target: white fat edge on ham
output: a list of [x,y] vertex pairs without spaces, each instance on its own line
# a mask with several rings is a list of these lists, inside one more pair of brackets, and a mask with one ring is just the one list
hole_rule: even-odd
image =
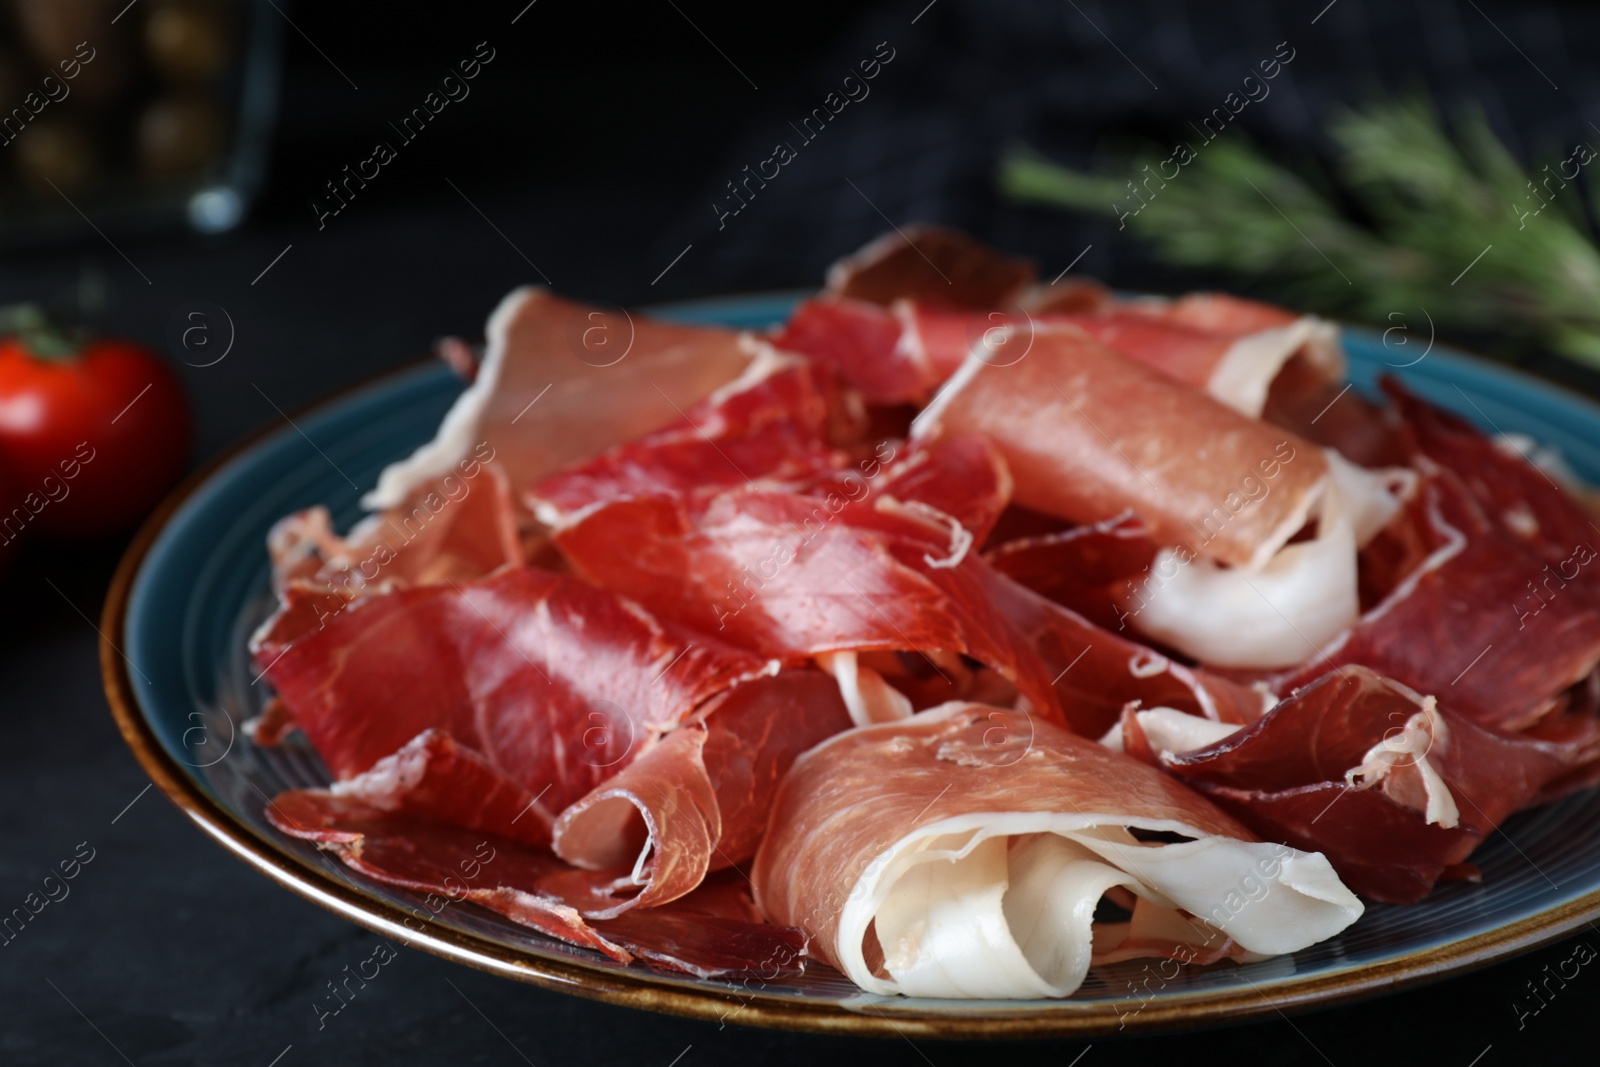
[[767,340],[745,331],[739,335],[737,342],[741,350],[750,358],[750,362],[738,376],[708,394],[706,401],[711,407],[719,406],[731,398],[755,387],[775,374],[808,363],[804,357],[776,347]]
[[914,366],[927,377],[931,377],[932,371],[927,355],[926,343],[921,334],[915,301],[903,298],[893,302],[890,309],[900,325],[900,333],[895,344],[894,353]]
[[508,327],[526,300],[542,287],[524,286],[514,290],[503,299],[491,315],[486,326],[486,351],[473,382],[459,395],[443,419],[434,438],[416,449],[409,457],[391,464],[380,473],[377,486],[362,498],[361,505],[370,511],[399,506],[416,489],[448,474],[458,462],[465,459],[480,438],[479,427],[482,414],[498,387],[506,355]]
[[974,535],[955,518],[939,509],[920,501],[902,501],[887,493],[879,495],[874,503],[874,509],[885,514],[897,515],[940,530],[949,537],[949,549],[942,557],[924,553],[923,559],[928,566],[937,569],[954,568],[963,561],[975,542]]
[[[914,442],[937,437],[943,412],[954,400],[988,364],[976,355],[969,354],[953,375],[949,378],[912,422],[909,431],[909,439]],[[1008,332],[1013,328],[1005,327]]]
[[1264,330],[1238,338],[1214,368],[1206,386],[1207,393],[1220,402],[1256,419],[1261,416],[1272,384],[1292,358],[1301,354],[1332,382],[1345,378],[1346,364],[1336,325],[1312,316],[1304,316],[1289,324]]
[[[1082,982],[1095,951],[1093,914],[1107,888],[1122,886],[1139,898],[1138,907],[1193,914],[1249,951],[1273,955],[1293,952],[1339,933],[1362,915],[1363,905],[1342,883],[1324,856],[1280,845],[1208,835],[1175,819],[1132,820],[1116,813],[994,811],[962,814],[921,827],[892,844],[862,871],[841,912],[835,953],[849,978],[871,993],[958,998],[1029,998],[1070,995]],[[868,968],[863,947],[870,926],[885,953],[882,977]],[[1128,831],[1133,828],[1191,837],[1176,844],[1144,844]],[[1251,901],[1239,888],[1249,878],[1266,891]]]
[[1182,562],[1187,550],[1162,549],[1150,569],[1157,576],[1173,574],[1135,607],[1127,597],[1122,605],[1137,629],[1201,661],[1223,667],[1280,668],[1298,664],[1351,627],[1359,616],[1357,551],[1388,523],[1417,485],[1416,472],[1402,469],[1370,471],[1356,466],[1332,450],[1325,450],[1329,472],[1320,495],[1316,537],[1284,545],[1258,567],[1230,568],[1200,556]]
[[1406,807],[1417,808],[1419,799],[1427,824],[1435,824],[1448,829],[1459,825],[1459,809],[1447,784],[1429,759],[1436,754],[1442,755],[1451,742],[1447,725],[1438,712],[1436,697],[1424,697],[1395,681],[1394,686],[1404,692],[1419,709],[1404,722],[1390,729],[1381,740],[1365,753],[1360,764],[1345,773],[1346,788],[1360,791],[1379,785],[1390,798]]
[[[1224,723],[1168,707],[1136,710],[1134,714],[1139,726],[1151,748],[1163,761],[1169,756],[1206,748],[1232,735],[1243,727],[1237,724]],[[1126,751],[1120,720],[1098,742],[1104,746],[1120,752]]]
[[383,810],[393,810],[398,804],[399,797],[415,788],[424,779],[430,760],[428,745],[434,731],[430,729],[420,734],[394,753],[379,760],[365,772],[331,784],[329,790],[335,796],[359,799]]
[[886,681],[877,670],[860,665],[856,651],[819,652],[814,658],[819,668],[834,677],[853,724],[859,727],[909,718],[914,710],[911,701]]
[[[422,732],[395,752],[379,760],[363,773],[331,783],[327,790],[334,796],[357,799],[384,811],[393,811],[398,808],[403,797],[420,785],[426,776],[431,762],[431,744],[439,733],[431,728]],[[538,820],[547,826],[554,817],[536,797],[529,805]]]

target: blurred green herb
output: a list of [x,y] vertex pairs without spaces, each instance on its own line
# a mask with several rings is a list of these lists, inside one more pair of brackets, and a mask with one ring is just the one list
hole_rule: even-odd
[[[1339,112],[1330,123],[1339,189],[1363,219],[1352,219],[1325,181],[1289,170],[1237,134],[1197,144],[1188,141],[1170,155],[1140,154],[1120,177],[1083,173],[1057,166],[1024,149],[1001,161],[1001,189],[1015,199],[1110,214],[1173,265],[1230,271],[1299,304],[1385,323],[1391,313],[1423,307],[1442,329],[1505,335],[1546,347],[1593,366],[1600,366],[1600,259],[1584,209],[1584,188],[1574,179],[1597,153],[1582,143],[1529,175],[1508,152],[1479,111],[1465,112],[1448,132],[1428,102],[1413,99]],[[1587,182],[1591,207],[1600,215],[1599,175]]]

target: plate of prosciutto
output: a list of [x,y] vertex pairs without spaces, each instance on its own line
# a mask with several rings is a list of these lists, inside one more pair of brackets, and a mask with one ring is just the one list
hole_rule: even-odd
[[780,1028],[945,1035],[1080,1034],[1199,1024],[1365,996],[1532,948],[1600,915],[1600,529],[1587,483],[1600,479],[1600,407],[1417,336],[1379,335],[1227,295],[1125,296],[1083,278],[1039,283],[1030,265],[947,229],[922,225],[888,235],[835,264],[820,292],[717,299],[644,312],[579,305],[539,288],[517,289],[492,312],[483,347],[447,342],[444,361],[406,369],[304,413],[219,462],[164,507],[130,549],[106,606],[102,669],[122,731],[155,781],[214,838],[269,877],[390,939],[549,988],[674,1013]]

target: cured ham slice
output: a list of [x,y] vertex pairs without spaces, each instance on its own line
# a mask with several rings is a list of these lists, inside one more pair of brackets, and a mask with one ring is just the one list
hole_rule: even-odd
[[[968,355],[979,349],[985,362],[1006,367],[1026,356],[1034,331],[1077,327],[1119,354],[1210,395],[1213,399],[1246,415],[1260,418],[1273,402],[1275,410],[1305,407],[1313,397],[1331,401],[1346,371],[1343,351],[1334,325],[1309,316],[1297,317],[1262,306],[1264,314],[1246,316],[1249,322],[1271,321],[1255,330],[1212,331],[1152,311],[1147,300],[1076,310],[1031,311],[1013,307],[974,311],[900,299],[887,308],[865,302],[822,297],[802,302],[774,338],[774,343],[832,368],[875,403],[921,402],[956,372]],[[1319,414],[1320,407],[1307,413],[1307,421]]]
[[1386,597],[1302,669],[1267,681],[1282,693],[1342,664],[1364,664],[1421,692],[1437,694],[1453,710],[1486,725],[1519,732],[1560,714],[1590,681],[1600,660],[1600,569],[1593,565],[1597,532],[1584,508],[1532,465],[1506,452],[1466,422],[1437,411],[1392,385],[1418,465],[1429,471],[1423,487],[1406,512],[1403,531],[1416,542],[1410,554],[1421,559],[1403,573]]
[[379,760],[368,770],[334,783],[330,790],[333,796],[367,804],[384,812],[446,823],[536,845],[548,845],[550,838],[549,814],[536,803],[540,799],[475,751],[461,746],[447,733],[430,727],[391,755]]
[[364,773],[427,730],[440,730],[538,800],[535,814],[546,820],[644,752],[656,736],[677,726],[707,700],[737,683],[772,670],[763,659],[657,619],[618,596],[548,572],[525,568],[503,571],[474,584],[419,587],[356,601],[319,625],[307,625],[310,606],[297,592],[252,642],[257,663],[337,780]]
[[626,589],[649,609],[768,657],[795,660],[833,651],[902,650],[928,656],[937,651],[967,654],[1000,670],[1049,715],[1059,714],[1042,664],[1018,651],[1018,635],[995,613],[977,582],[968,541],[946,524],[900,508],[876,509],[864,494],[858,504],[835,492],[819,498],[793,493],[743,489],[697,498],[662,496],[621,501],[594,510],[553,535],[557,545],[578,574],[609,588]]
[[[1121,597],[1123,613],[1142,631],[1203,661],[1232,666],[1285,666],[1302,661],[1353,622],[1358,612],[1356,550],[1384,526],[1414,482],[1404,471],[1369,473],[1286,432],[1246,417],[1106,348],[1076,329],[1037,331],[1027,358],[1005,368],[972,357],[919,418],[912,431],[917,439],[938,440],[951,433],[985,432],[1007,457],[1019,503],[1080,524],[1104,523],[1132,510],[1163,551],[1138,583]],[[1289,540],[1315,520],[1315,535],[1291,546]]]
[[956,437],[928,448],[913,449],[901,457],[893,467],[886,469],[878,500],[888,498],[937,522],[953,522],[966,532],[974,546],[982,546],[1010,500],[1013,486],[1003,455],[995,445],[982,435]]
[[901,298],[948,306],[987,309],[1002,306],[1019,296],[1035,277],[1032,263],[1006,255],[961,232],[934,225],[913,223],[877,238],[852,255],[833,264],[828,271],[825,295],[886,305]]
[[638,759],[564,811],[555,826],[554,849],[564,859],[592,872],[626,868],[627,876],[580,879],[590,886],[581,910],[593,917],[610,918],[637,907],[649,907],[682,897],[701,884],[709,871],[736,866],[752,856],[765,827],[779,780],[800,753],[851,724],[833,680],[817,671],[799,670],[745,683],[718,700],[696,723],[676,730]]
[[713,394],[669,426],[620,444],[584,463],[576,464],[531,488],[527,496],[541,519],[553,527],[594,504],[661,492],[684,492],[759,483],[779,486],[808,483],[846,464],[845,454],[828,445],[829,403],[814,367],[766,349],[741,378]]
[[[1310,316],[1297,317],[1262,306],[1263,315],[1245,317],[1253,329],[1212,330],[1185,316],[1155,313],[1137,302],[1104,312],[1053,317],[1048,322],[1074,324],[1115,351],[1203,391],[1225,405],[1251,417],[1259,417],[1266,408],[1269,395],[1294,358],[1304,362],[1293,376],[1299,389],[1311,391],[1328,382],[1342,381],[1346,367],[1335,326]],[[1216,300],[1212,294],[1179,299],[1174,309],[1197,299]]]
[[[1260,568],[1304,525],[1325,488],[1328,466],[1320,450],[1279,430],[1248,419],[1095,342],[1079,330],[1038,330],[1027,358],[1005,368],[971,359],[916,421],[914,436],[933,441],[956,433],[985,433],[1000,448],[1010,467],[1018,503],[1079,523],[1095,523],[1121,515],[1132,502],[1158,544],[1192,545],[1209,557],[1239,567]],[[1230,497],[1244,499],[1244,480],[1257,485],[1270,478],[1272,491],[1234,515],[1224,504]]]
[[[1190,944],[1233,942],[1237,952],[1291,952],[1339,932],[1361,915],[1362,906],[1320,855],[1255,840],[1245,827],[1196,794],[1153,769],[1043,723],[1023,731],[1013,712],[957,703],[899,722],[850,731],[820,745],[798,761],[780,791],[769,834],[752,872],[758,905],[775,921],[798,926],[812,936],[812,950],[869,992],[944,997],[1068,996],[1081,984],[1093,959],[1115,955],[1135,929],[1145,941],[1133,950],[1163,956]],[[1095,911],[1106,895],[1132,894],[1133,922],[1096,928]],[[1150,833],[1179,836],[1175,843],[1146,843]]]
[[1127,611],[1120,604],[1129,581],[1147,573],[1161,549],[1149,536],[1149,530],[1131,510],[1107,520],[1066,529],[1008,539],[985,553],[985,559],[998,570],[1035,592],[1068,607],[1110,631],[1121,633],[1128,629]]
[[1106,730],[1128,700],[1173,704],[1209,717],[1244,722],[1260,714],[1263,698],[1246,687],[1182,667],[1132,640],[1119,637],[1011,582],[984,564],[951,526],[893,503],[881,510],[872,496],[852,502],[839,494],[820,499],[801,494],[743,489],[691,498],[663,496],[626,500],[593,509],[553,534],[556,544],[576,571],[599,585],[624,591],[654,612],[771,658],[793,661],[836,653],[901,652],[924,666],[923,688],[939,696],[918,705],[971,696],[975,676],[942,657],[964,655],[992,668],[1028,700],[1038,714],[1095,737]]
[[815,363],[828,367],[869,400],[882,405],[923,400],[940,380],[918,350],[900,345],[904,324],[896,312],[864,300],[817,298],[802,301],[771,340],[778,349],[802,354]]
[[806,948],[802,932],[756,921],[751,906],[726,884],[712,885],[673,904],[605,922],[590,922],[549,888],[563,866],[555,859],[522,843],[414,818],[399,818],[364,803],[314,790],[285,792],[268,805],[267,816],[282,833],[317,842],[359,873],[381,882],[427,894],[405,922],[407,929],[421,933],[446,907],[464,902],[483,907],[556,939],[598,952],[622,964],[638,958],[660,969],[706,978],[760,973],[766,978],[795,976],[803,971]]
[[1153,367],[1250,416],[1261,416],[1274,389],[1284,399],[1319,394],[1322,386],[1344,379],[1345,361],[1336,326],[1322,320],[1220,293],[1194,293],[1171,301],[1152,297],[1120,302],[1096,282],[1031,287],[1032,268],[966,236],[936,227],[915,226],[883,236],[832,268],[822,297],[804,302],[777,336],[779,344],[831,366],[870,400],[880,403],[921,401],[949,377],[975,348],[1010,343],[1011,352],[991,351],[990,361],[1008,365],[1021,357],[1035,328],[1076,325],[1122,355]]
[[334,532],[328,510],[320,505],[285,517],[269,531],[268,546],[273,563],[274,586],[281,597],[291,583],[307,592],[324,594],[324,613],[337,612],[349,601],[370,592],[420,585],[476,580],[503,566],[523,564],[524,554],[517,527],[515,502],[504,471],[497,465],[470,457],[438,481],[434,489],[417,495],[404,504],[369,515],[343,538]]
[[1240,410],[1259,416],[1269,387],[1276,384],[1292,358],[1299,365],[1292,369],[1301,389],[1315,382],[1336,382],[1344,380],[1348,368],[1336,325],[1314,316],[1298,314],[1274,306],[1223,293],[1199,292],[1168,300],[1145,298],[1128,301],[1126,308],[1174,327],[1232,339],[1235,344],[1207,378],[1207,391]]
[[1353,666],[1328,674],[1282,702],[1261,720],[1212,741],[1190,749],[1170,747],[1183,734],[1157,712],[1128,711],[1119,732],[1125,752],[1152,762],[1186,782],[1260,834],[1300,848],[1325,853],[1349,888],[1373,899],[1403,903],[1420,899],[1511,813],[1563,791],[1600,761],[1600,731],[1593,727],[1563,740],[1543,740],[1488,728],[1365,667]]
[[[338,797],[316,789],[284,792],[267,805],[266,814],[276,829],[292,836],[313,841],[332,852],[354,870],[385,883],[445,897],[449,901],[469,900],[560,940],[598,951],[620,962],[628,962],[632,955],[594,930],[576,910],[537,888],[540,881],[560,866],[552,857],[513,840],[492,839],[473,831],[421,819],[397,817],[357,799]],[[420,930],[431,918],[421,912],[413,915]],[[484,865],[499,863],[491,879]]]
[[491,316],[486,331],[488,347],[475,379],[446,415],[434,440],[383,471],[376,487],[362,502],[374,511],[398,506],[445,475],[482,445],[491,448],[504,466],[511,486],[518,490],[618,443],[669,424],[717,388],[741,376],[750,357],[735,331],[657,321],[616,309],[605,310],[567,301],[536,287],[524,287],[509,294]]

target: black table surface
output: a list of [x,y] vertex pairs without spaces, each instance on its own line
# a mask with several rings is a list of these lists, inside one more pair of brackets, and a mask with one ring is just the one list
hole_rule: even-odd
[[[316,1005],[344,966],[370,957],[377,937],[270,883],[225,853],[152,787],[118,735],[99,687],[97,613],[122,542],[31,546],[0,583],[0,912],[18,906],[60,860],[94,851],[69,891],[0,948],[0,1064],[540,1064],[582,1062],[690,1067],[714,1063],[961,1063],[1136,1064],[1230,1057],[1258,1064],[1400,1062],[1461,1065],[1563,1060],[1588,1026],[1600,979],[1588,969],[1535,1005],[1528,987],[1600,935],[1594,928],[1494,966],[1350,1005],[1199,1032],[1073,1042],[957,1043],[796,1035],[670,1018],[554,994],[406,950],[337,1015],[320,1021]],[[706,205],[752,155],[711,106],[673,132],[636,121],[637,142],[583,165],[581,183],[526,176],[531,193],[491,176],[494,153],[463,160],[443,146],[413,168],[435,185],[420,195],[400,177],[318,231],[305,207],[337,151],[311,159],[294,191],[243,233],[223,239],[119,239],[113,249],[89,233],[77,249],[8,255],[0,266],[0,300],[66,293],[89,271],[108,285],[107,329],[181,351],[172,324],[195,300],[226,309],[237,331],[233,351],[215,367],[181,368],[197,417],[197,463],[327,393],[424,354],[440,334],[479,335],[484,316],[503,291],[546,275],[558,290],[584,298],[627,303],[814,282],[822,262],[883,228],[883,218],[930,217],[967,225],[1060,269],[1086,242],[1098,246],[1083,264],[1128,286],[1150,279],[1106,226],[994,205],[986,171],[923,150],[918,117],[892,95],[881,109],[904,138],[887,154],[865,113],[816,164],[721,232]],[[831,77],[829,65],[892,33],[909,62],[960,35],[956,16],[935,11],[915,33],[898,9],[829,46],[818,75],[783,98],[800,114]],[[285,120],[309,123],[341,84],[329,72],[290,83]],[[1562,41],[1502,5],[1490,7],[1550,70]],[[742,85],[711,55],[696,84],[707,101]],[[955,130],[987,130],[993,115],[980,107],[948,109]],[[1081,25],[1072,34],[1122,79],[1135,77]],[[760,145],[765,121],[748,101],[735,108]],[[1118,34],[1112,11],[1095,8],[1101,27]],[[1171,74],[1149,59],[1144,69],[1165,83]],[[1378,20],[1387,7],[1348,3]],[[918,170],[896,169],[917,151]]]

